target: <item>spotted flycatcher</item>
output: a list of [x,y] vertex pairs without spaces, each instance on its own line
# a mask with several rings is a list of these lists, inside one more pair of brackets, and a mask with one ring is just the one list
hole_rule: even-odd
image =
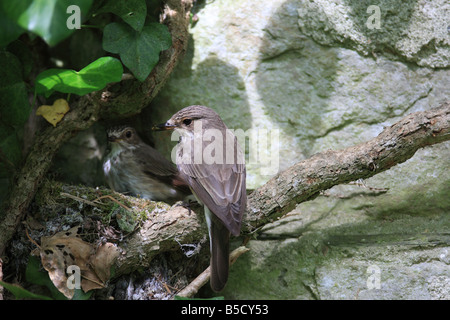
[[247,200],[246,191],[246,177],[245,158],[235,136],[226,126],[218,114],[208,107],[196,105],[182,109],[171,117],[166,123],[156,126],[155,130],[170,130],[174,129],[180,133],[180,139],[177,146],[176,160],[180,175],[188,184],[199,202],[204,205],[205,214],[209,233],[211,258],[210,263],[211,269],[210,284],[213,291],[221,291],[227,282],[229,266],[229,241],[230,233],[237,237],[240,233],[241,223]]
[[176,166],[165,158],[156,150],[142,141],[133,127],[118,127],[108,130],[108,140],[111,146],[111,151],[106,157],[103,166],[104,173],[107,181],[111,189],[115,191],[145,198],[156,201],[163,201],[172,204],[177,201],[181,201],[191,194],[189,187],[186,183],[180,176]]

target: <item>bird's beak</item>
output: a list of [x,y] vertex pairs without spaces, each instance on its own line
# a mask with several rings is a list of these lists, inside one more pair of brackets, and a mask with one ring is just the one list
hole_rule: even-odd
[[108,141],[111,142],[116,142],[120,139],[118,137],[112,136],[108,136]]
[[160,124],[159,124],[152,127],[152,130],[156,131],[171,130],[175,129],[176,127],[176,125],[171,124],[168,122]]

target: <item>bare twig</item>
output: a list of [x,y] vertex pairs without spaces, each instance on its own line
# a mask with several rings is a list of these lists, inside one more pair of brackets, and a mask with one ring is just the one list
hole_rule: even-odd
[[41,249],[41,247],[37,242],[32,239],[28,232],[28,230],[29,229],[25,228],[25,232],[27,236],[31,243],[33,243],[37,248]]
[[354,185],[367,189],[371,191],[378,192],[384,192],[382,193],[389,191],[389,188],[377,188],[369,186],[366,185],[363,179],[359,179],[356,181],[351,182],[347,183],[350,185]]
[[[187,286],[184,289],[177,293],[177,296],[184,297],[191,297],[195,295],[201,287],[205,285],[209,281],[210,275],[210,267],[208,267],[196,278]],[[241,246],[232,251],[230,255],[230,265],[234,264],[238,257],[251,249]]]
[[121,203],[121,202],[109,195],[103,195],[105,196],[101,196],[95,199],[94,201],[97,201],[103,199],[109,199],[111,200],[123,208],[128,211],[132,211],[132,209]]
[[66,193],[61,192],[60,194],[61,196],[69,198],[79,202],[82,202],[92,206],[97,207],[97,204],[93,202],[86,199],[84,199],[80,197]]

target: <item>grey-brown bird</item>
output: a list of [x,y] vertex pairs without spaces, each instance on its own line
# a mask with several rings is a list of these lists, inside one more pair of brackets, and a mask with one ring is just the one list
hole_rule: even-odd
[[142,141],[133,127],[126,126],[108,129],[108,140],[111,146],[111,151],[105,158],[103,165],[104,174],[110,188],[115,191],[145,198],[156,201],[163,201],[172,204],[178,201],[182,201],[191,194],[189,187],[185,181],[180,177],[177,167],[171,162],[164,157],[156,150]]
[[195,105],[183,109],[176,113],[165,123],[154,127],[155,130],[177,130],[180,134],[180,139],[177,146],[177,165],[181,176],[189,185],[198,201],[204,205],[206,219],[209,231],[211,258],[210,263],[211,269],[210,284],[213,291],[221,291],[227,282],[229,267],[229,241],[230,233],[237,237],[240,233],[241,223],[247,200],[246,191],[246,177],[245,158],[233,133],[229,130],[220,117],[215,111],[205,106]]

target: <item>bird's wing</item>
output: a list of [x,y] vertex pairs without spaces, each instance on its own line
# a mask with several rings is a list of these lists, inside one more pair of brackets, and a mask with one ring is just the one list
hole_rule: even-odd
[[143,145],[133,151],[133,156],[137,162],[145,168],[149,168],[152,173],[159,176],[168,176],[176,174],[178,170],[174,164],[168,160],[163,156],[156,150],[148,145]]
[[246,195],[246,173],[245,164],[241,163],[225,164],[192,164],[180,163],[178,166],[182,178],[187,181],[197,198],[213,212],[225,225],[233,235],[239,235],[242,217],[245,210],[247,198]]
[[173,186],[186,194],[190,194],[191,192],[188,185],[185,180],[181,177],[176,166],[159,153],[158,151],[147,145],[139,147],[141,148],[136,149],[133,155],[138,163],[144,168],[143,172],[147,175],[154,179],[160,180]]

